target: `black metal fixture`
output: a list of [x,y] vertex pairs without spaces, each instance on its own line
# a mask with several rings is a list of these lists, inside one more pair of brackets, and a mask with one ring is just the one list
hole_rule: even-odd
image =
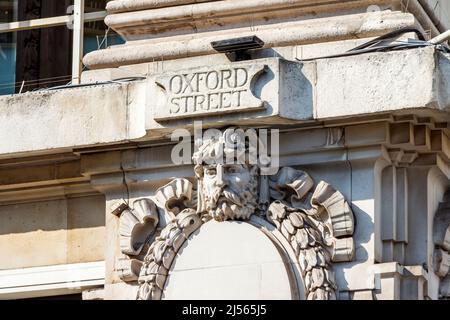
[[248,50],[255,49],[259,49],[263,47],[264,43],[261,39],[256,36],[246,36],[248,37],[243,37],[223,40],[211,42],[211,46],[218,52],[227,54],[230,60],[234,54],[234,58],[231,60],[239,61],[252,59],[248,51]]

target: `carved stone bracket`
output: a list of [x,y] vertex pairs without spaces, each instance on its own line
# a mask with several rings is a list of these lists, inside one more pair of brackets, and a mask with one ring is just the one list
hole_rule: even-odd
[[134,281],[138,280],[138,278],[142,265],[142,261],[135,259],[122,258],[117,260],[116,265],[116,271],[121,279],[126,282]]
[[157,190],[155,200],[160,207],[164,208],[166,212],[173,220],[177,214],[186,208],[194,206],[191,202],[194,196],[193,191],[193,185],[189,180],[185,179],[174,179],[169,183],[162,187]]
[[127,255],[132,256],[138,255],[141,251],[148,237],[154,234],[159,221],[158,211],[154,202],[149,199],[139,199],[133,202],[133,208],[126,206],[123,202],[115,205],[113,208],[113,212],[120,215],[120,244],[121,252]]
[[299,210],[309,216],[316,227],[321,233],[324,244],[330,248],[331,260],[337,262],[352,261],[354,253],[354,242],[352,236],[354,232],[354,217],[349,205],[342,194],[327,183],[323,181],[319,182],[313,192],[311,192],[314,183],[311,177],[305,172],[291,168],[282,168],[278,174],[272,178],[270,184],[272,197],[284,201],[290,206]]

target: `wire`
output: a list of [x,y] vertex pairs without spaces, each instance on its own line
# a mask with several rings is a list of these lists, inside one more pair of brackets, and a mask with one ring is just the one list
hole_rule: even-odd
[[111,80],[107,81],[90,83],[78,84],[70,84],[59,86],[48,88],[42,88],[36,91],[47,91],[66,89],[84,87],[92,86],[96,85],[115,84],[121,84],[127,82],[138,81],[146,79],[146,77],[125,77],[123,78],[118,78]]
[[[322,59],[351,56],[373,52],[382,52],[403,50],[431,46],[435,46],[439,50],[450,53],[450,49],[446,46],[441,44],[437,45],[425,40],[425,36],[417,29],[413,28],[403,28],[383,35],[349,50],[343,53],[306,59],[300,59],[296,58],[297,61],[303,62]],[[400,35],[413,32],[417,35],[418,39],[408,39],[408,41],[400,41],[396,39]]]
[[[67,75],[63,76],[59,76],[46,78],[42,78],[30,80],[25,80],[21,81],[6,83],[0,84],[0,87],[5,86],[9,86],[9,87],[17,85],[20,85],[25,81],[25,86],[28,85],[41,82],[44,80],[51,80],[55,79],[54,83],[55,82],[57,82],[62,81],[66,79],[70,79],[71,77],[71,75]],[[60,80],[55,80],[57,79],[62,79]]]

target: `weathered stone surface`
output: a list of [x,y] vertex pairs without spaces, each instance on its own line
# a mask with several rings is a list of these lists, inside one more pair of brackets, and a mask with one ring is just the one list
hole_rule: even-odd
[[104,239],[105,233],[104,200],[102,196],[84,197],[65,200],[44,201],[33,203],[0,206],[0,255],[14,257],[14,259],[1,259],[0,264],[0,270],[9,269],[84,262],[99,261],[104,260]]
[[[285,61],[277,58],[257,60],[257,64],[267,65],[266,71],[260,75],[253,87],[252,95],[264,102],[265,109],[253,112],[233,113],[211,112],[202,119],[210,124],[232,124],[290,123],[313,120],[342,119],[351,116],[418,109],[422,113],[433,110],[444,111],[449,109],[450,95],[445,84],[450,82],[448,57],[432,48],[425,48],[392,53],[373,53],[351,57],[328,59],[302,63]],[[20,96],[5,96],[0,98],[0,137],[4,143],[0,147],[0,154],[6,154],[88,146],[121,142],[146,137],[160,137],[171,132],[175,127],[190,127],[191,119],[171,119],[158,101],[158,86],[156,82],[159,72],[144,81],[120,85],[114,84],[85,88],[25,94]],[[442,119],[442,115],[435,114],[436,119]],[[64,106],[69,100],[71,108]],[[234,68],[235,63],[230,63],[230,68]],[[433,112],[428,112],[428,116],[433,116]],[[399,91],[404,93],[400,98]],[[167,96],[162,101],[166,103]],[[95,105],[90,102],[98,101]]]
[[204,2],[211,2],[211,0],[130,0],[116,0],[112,1],[109,1],[106,6],[108,13],[113,13],[133,11],[158,8],[163,7],[167,7],[186,4]]
[[112,84],[87,88],[77,88],[51,91],[31,92],[20,95],[0,96],[0,121],[1,125],[0,138],[3,141],[0,148],[0,154],[6,154],[12,152],[30,152],[38,150],[71,148],[77,146],[116,142],[140,137],[145,134],[143,118],[145,89],[143,84],[135,83],[131,84]]
[[342,40],[360,38],[377,36],[399,28],[415,26],[416,22],[413,16],[406,13],[385,11],[376,13],[339,16],[312,20],[283,22],[270,25],[262,25],[254,29],[251,21],[247,21],[248,26],[224,30],[209,32],[200,38],[195,34],[178,35],[173,37],[167,37],[127,42],[126,44],[112,47],[107,49],[91,52],[84,57],[83,63],[91,69],[115,68],[116,67],[156,61],[160,61],[213,54],[216,53],[211,45],[212,41],[255,35],[264,41],[266,48],[294,46],[322,42]]
[[155,82],[162,91],[158,96],[159,100],[154,109],[154,117],[155,121],[182,118],[188,118],[197,117],[209,114],[221,114],[253,110],[257,110],[263,108],[264,102],[254,96],[255,88],[257,82],[260,74],[266,72],[266,66],[262,64],[248,63],[242,64],[238,64],[208,67],[204,67],[179,71],[175,73],[166,73],[156,77]]
[[[439,1],[361,0],[258,0],[240,1],[166,0],[110,0],[106,23],[125,38],[128,43],[86,55],[85,62],[92,69],[83,74],[83,83],[110,82],[79,88],[0,97],[0,254],[0,298],[18,298],[83,292],[86,299],[232,298],[295,299],[444,299],[450,297],[449,253],[450,163],[449,114],[450,57],[433,47],[323,59],[316,57],[342,53],[386,32],[404,27],[415,28],[433,36],[446,25],[433,12]],[[232,141],[229,126],[280,129],[279,160],[280,170],[268,176],[261,174],[268,157],[258,164],[227,164],[206,162],[216,156],[217,141]],[[218,140],[195,145],[194,163],[176,164],[171,157],[175,148],[169,136],[177,128],[189,135],[193,121],[202,120],[205,128],[225,129]],[[265,43],[263,50],[250,50],[248,61],[232,62],[234,56],[215,53],[210,41],[257,34]],[[396,39],[396,44],[418,36],[411,31]],[[224,154],[234,154],[235,148],[229,143]],[[133,82],[110,80],[138,76]],[[97,287],[97,294],[88,294],[86,288]],[[256,148],[249,139],[248,148]]]
[[218,222],[212,221],[207,223],[199,230],[198,234],[192,234],[183,247],[182,252],[175,260],[167,280],[163,299],[206,299],[210,300],[223,299],[293,299],[292,292],[295,287],[289,278],[289,267],[272,242],[261,231],[247,223],[231,222]]

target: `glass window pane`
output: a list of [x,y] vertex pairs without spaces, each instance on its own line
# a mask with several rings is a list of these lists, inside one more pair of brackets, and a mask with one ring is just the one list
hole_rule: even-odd
[[[92,51],[106,48],[113,45],[123,44],[125,41],[116,33],[111,29],[108,30],[108,28],[103,21],[95,21],[91,22],[86,22],[84,26],[84,55]],[[101,11],[105,10],[108,0],[85,0],[85,12],[92,12]]]
[[73,4],[73,0],[0,0],[0,23],[5,22],[12,22],[59,16],[71,14],[71,7]]
[[16,56],[16,47],[15,34],[11,33],[0,33],[0,95],[10,94],[14,93],[15,89],[15,78]]
[[72,47],[72,32],[65,26],[53,27],[0,34],[0,94],[10,94],[19,92],[23,83],[22,92],[30,91],[60,85],[65,85],[71,81]]
[[[16,32],[0,33],[0,94],[9,94],[34,90],[49,87],[68,84],[71,80],[72,48],[72,29],[65,25],[55,27],[35,29]],[[73,13],[72,0],[20,0],[8,1],[0,0],[0,23],[6,23],[20,20],[20,21],[69,14]],[[84,41],[84,55],[92,51],[110,46],[124,43],[123,39],[112,30],[109,30],[103,21],[85,22]],[[105,11],[107,0],[85,0],[85,12]]]

